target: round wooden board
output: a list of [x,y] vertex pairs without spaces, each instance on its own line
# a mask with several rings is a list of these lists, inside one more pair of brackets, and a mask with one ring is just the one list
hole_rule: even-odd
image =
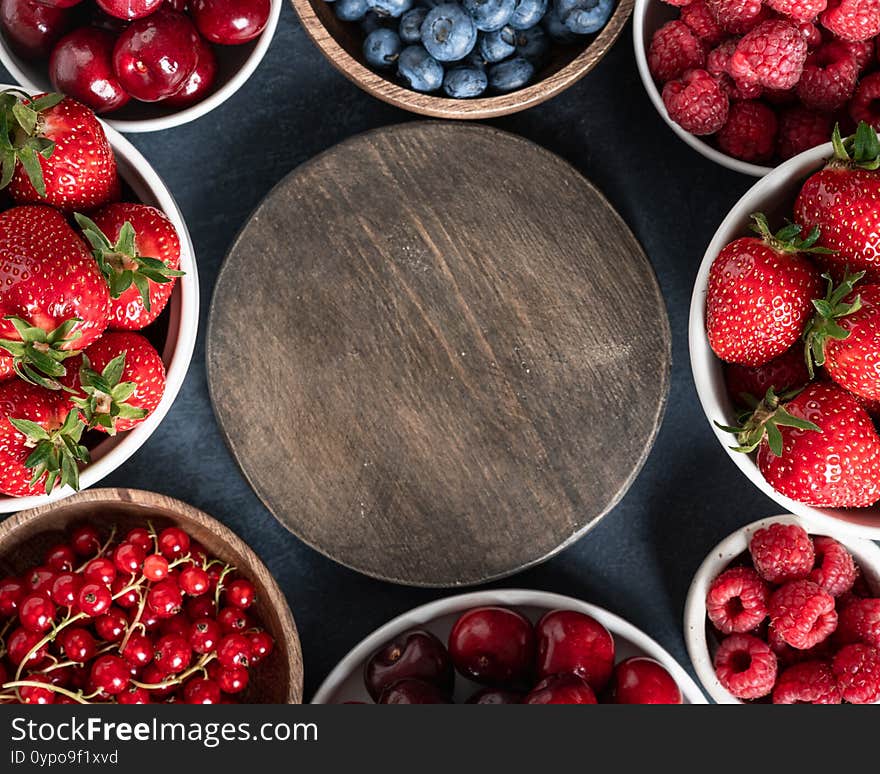
[[667,316],[655,277],[637,241],[604,197],[570,165],[526,140],[485,126],[420,121],[386,128],[350,139],[296,169],[265,198],[232,245],[214,291],[207,342],[208,381],[215,410],[231,451],[256,492],[277,518],[309,545],[349,567],[378,578],[411,585],[450,586],[488,581],[540,562],[583,534],[624,495],[644,462],[660,424],[669,385],[670,339]]

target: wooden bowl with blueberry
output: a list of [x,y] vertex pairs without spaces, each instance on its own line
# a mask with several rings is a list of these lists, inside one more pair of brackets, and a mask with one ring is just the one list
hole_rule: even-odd
[[330,0],[291,0],[305,30],[333,65],[364,91],[397,107],[424,115],[449,119],[484,119],[514,113],[551,99],[591,71],[615,42],[632,11],[634,0]]

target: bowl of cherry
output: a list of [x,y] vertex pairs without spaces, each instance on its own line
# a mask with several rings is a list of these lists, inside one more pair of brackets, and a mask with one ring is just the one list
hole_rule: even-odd
[[608,611],[567,596],[537,591],[511,589],[476,592],[445,598],[411,610],[382,626],[357,645],[333,670],[313,697],[312,703],[389,704],[600,704],[706,704],[700,689],[666,650],[637,628]]
[[695,575],[687,596],[684,624],[685,642],[695,670],[709,696],[719,704],[801,704],[880,703],[880,545],[848,534],[827,535],[796,516],[784,515],[753,522],[728,536],[710,552]]
[[300,643],[290,609],[268,569],[245,543],[218,521],[187,504],[155,493],[122,488],[86,491],[62,502],[15,514],[0,524],[0,645],[0,703],[74,704],[107,703],[135,704],[174,703],[300,703],[303,675]]
[[231,97],[255,71],[272,40],[283,0],[0,0],[0,61],[22,86],[34,92],[59,91],[86,104],[121,132],[157,131],[186,123],[204,115]]

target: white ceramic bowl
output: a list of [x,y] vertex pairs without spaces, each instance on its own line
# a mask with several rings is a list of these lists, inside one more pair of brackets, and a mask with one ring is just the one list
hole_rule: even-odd
[[[170,313],[167,338],[161,352],[166,369],[166,389],[158,406],[148,418],[133,429],[103,441],[91,451],[92,462],[80,472],[80,485],[82,489],[92,486],[120,466],[145,443],[167,413],[182,385],[192,356],[198,328],[199,288],[194,249],[183,217],[171,193],[144,157],[119,133],[106,126],[105,130],[116,157],[120,175],[132,189],[138,200],[157,207],[169,217],[180,235],[181,247],[180,269],[186,274],[177,281],[165,314]],[[8,513],[37,507],[73,494],[69,487],[45,495],[14,498],[0,495],[0,513]],[[0,85],[0,90],[11,87]]]
[[678,137],[706,158],[727,168],[749,176],[761,177],[769,173],[773,167],[749,163],[729,156],[698,137],[687,132],[671,120],[663,103],[660,92],[656,85],[648,67],[647,54],[653,34],[665,23],[678,17],[678,9],[658,0],[635,0],[633,16],[633,39],[635,56],[639,73],[644,86],[656,110]]
[[[606,627],[614,637],[617,661],[632,656],[648,656],[660,662],[671,674],[679,686],[686,704],[707,704],[706,699],[692,679],[667,651],[642,631],[619,617],[601,608],[570,597],[546,592],[517,589],[481,591],[448,597],[416,608],[397,617],[375,631],[363,640],[343,658],[321,685],[312,700],[313,704],[336,704],[348,701],[372,702],[363,684],[363,666],[373,653],[387,642],[408,629],[416,627],[428,629],[445,643],[452,628],[459,615],[470,608],[488,605],[498,605],[516,608],[535,623],[545,612],[556,609],[575,610],[590,615]],[[481,687],[456,674],[455,701],[462,702]]]
[[[284,0],[270,0],[271,5],[269,19],[265,28],[259,37],[249,43],[237,46],[214,46],[218,65],[216,82],[210,94],[200,102],[183,109],[175,108],[160,103],[143,103],[132,100],[125,107],[106,116],[104,120],[117,131],[128,133],[152,132],[170,128],[190,122],[208,113],[234,95],[254,72],[263,58],[274,36],[282,6]],[[47,61],[24,61],[9,48],[4,36],[0,33],[0,62],[22,87],[35,93],[54,91],[48,75]]]
[[709,271],[712,263],[724,246],[732,240],[749,234],[750,214],[765,211],[773,224],[783,223],[784,218],[792,216],[792,205],[802,181],[834,154],[829,143],[806,152],[782,164],[753,186],[737,203],[719,227],[708,247],[696,277],[689,314],[689,345],[693,378],[704,411],[719,442],[737,466],[751,482],[786,510],[801,517],[822,534],[848,533],[857,536],[880,540],[880,504],[864,509],[829,509],[815,508],[792,500],[782,495],[766,482],[755,461],[755,456],[736,452],[729,448],[735,444],[734,436],[719,429],[714,422],[735,426],[735,410],[726,392],[722,363],[711,350],[705,331],[705,303]]
[[720,704],[746,704],[731,694],[719,682],[715,673],[712,659],[719,643],[710,630],[706,613],[705,601],[710,583],[736,558],[746,552],[752,535],[758,530],[774,522],[799,524],[814,535],[827,535],[837,540],[848,549],[863,572],[869,587],[875,593],[880,593],[880,547],[871,541],[814,529],[811,525],[789,513],[754,522],[736,531],[719,543],[707,556],[695,574],[687,595],[684,618],[684,636],[689,655],[698,677],[706,691],[714,701]]

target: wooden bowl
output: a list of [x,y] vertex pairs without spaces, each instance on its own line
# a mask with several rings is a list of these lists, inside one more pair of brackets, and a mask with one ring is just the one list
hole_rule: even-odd
[[486,119],[511,114],[542,103],[560,93],[590,72],[616,41],[633,9],[634,0],[620,0],[604,28],[594,36],[586,36],[587,45],[554,46],[552,59],[537,75],[538,80],[529,86],[507,94],[475,99],[455,99],[416,92],[396,83],[393,72],[386,75],[377,72],[367,66],[362,54],[363,34],[357,23],[343,22],[335,16],[331,4],[321,0],[292,0],[292,4],[308,34],[328,59],[342,74],[369,94],[397,107],[427,116],[451,119]]
[[188,504],[156,493],[122,488],[88,490],[62,501],[12,515],[0,524],[0,575],[18,574],[41,562],[45,551],[65,538],[67,531],[76,524],[92,523],[106,531],[113,525],[122,533],[149,520],[158,528],[177,524],[203,545],[209,553],[233,565],[257,587],[257,598],[254,615],[275,640],[276,647],[268,659],[253,671],[253,681],[239,699],[244,703],[296,704],[302,702],[303,668],[300,641],[292,615],[284,596],[266,566],[244,542],[217,520]]

